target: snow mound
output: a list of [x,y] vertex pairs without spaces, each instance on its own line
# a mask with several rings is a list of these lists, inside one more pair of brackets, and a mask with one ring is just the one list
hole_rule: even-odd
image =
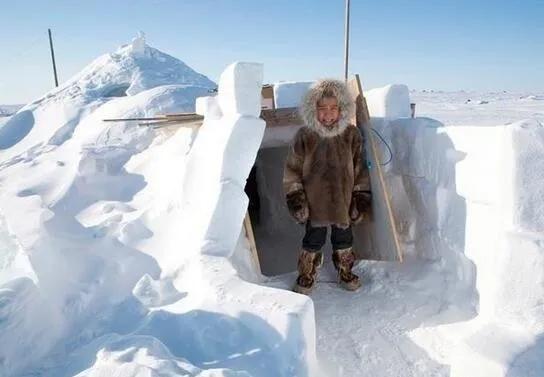
[[[180,60],[162,52],[146,44],[142,34],[131,43],[120,47],[116,52],[103,55],[95,60],[61,87],[45,97],[46,99],[51,94],[55,95],[57,101],[66,96],[73,97],[83,93],[87,97],[115,97],[127,95],[131,96],[160,85],[176,85],[193,86],[209,88],[215,88],[215,84],[205,76],[193,70]],[[61,98],[57,95],[62,93]]]
[[[156,129],[133,122],[103,122],[107,118],[140,117],[166,112],[194,111],[196,97],[206,95],[212,84],[190,70],[184,77],[182,63],[143,44],[141,36],[130,45],[96,60],[68,83],[22,109],[0,132],[0,289],[0,344],[11,344],[0,348],[0,375],[84,376],[111,375],[270,376],[305,375],[315,367],[313,305],[308,298],[288,292],[255,285],[241,279],[240,275],[254,282],[262,278],[252,263],[242,225],[247,207],[244,184],[262,139],[265,123],[259,118],[262,65],[247,63],[234,64],[222,75],[218,97],[209,100],[216,112],[208,115],[200,130],[183,127]],[[126,86],[132,90],[116,91],[112,98],[112,84]]]
[[[131,122],[103,123],[106,118],[140,117],[167,112],[194,111],[196,98],[206,94],[215,84],[180,61],[145,44],[141,38],[97,59],[65,84],[19,110],[0,130],[0,312],[0,343],[12,345],[0,348],[0,374],[12,376],[40,365],[43,357],[51,353],[60,339],[73,345],[64,352],[70,352],[97,336],[111,331],[116,326],[88,325],[89,320],[99,317],[103,322],[114,323],[117,304],[135,311],[123,320],[125,328],[133,326],[146,309],[132,303],[134,287],[140,297],[144,297],[144,282],[137,284],[144,275],[153,280],[159,277],[160,250],[154,250],[158,256],[149,255],[132,246],[150,239],[154,233],[146,220],[172,209],[172,202],[165,204],[160,194],[169,189],[168,198],[179,194],[180,184],[176,184],[187,150],[194,136],[190,129],[181,129],[179,135],[164,143],[162,132]],[[155,150],[162,166],[145,177],[146,171],[132,173],[125,166],[133,157],[140,156],[140,167],[148,166],[141,159],[149,149]],[[183,296],[166,283],[154,288],[166,291],[161,297],[144,301],[151,306],[178,299]],[[153,184],[153,177],[164,178],[164,164],[177,164],[160,184]],[[163,189],[165,181],[174,184]],[[67,373],[63,368],[57,375]],[[144,192],[144,188],[158,190]]]
[[[60,145],[70,138],[82,119],[106,103],[119,97],[134,96],[151,89],[167,85],[174,86],[180,92],[172,97],[172,102],[177,105],[168,109],[175,112],[194,111],[194,103],[196,98],[205,94],[216,85],[205,76],[195,71],[179,60],[145,44],[145,41],[141,35],[130,44],[120,47],[116,52],[102,55],[65,83],[39,99],[23,107],[0,129],[0,160],[19,154],[39,144]],[[167,110],[166,106],[150,106],[145,113],[139,113],[138,116],[150,116]]]

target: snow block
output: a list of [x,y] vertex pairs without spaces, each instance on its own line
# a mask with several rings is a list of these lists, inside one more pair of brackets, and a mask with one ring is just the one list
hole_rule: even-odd
[[[497,126],[493,127],[457,126],[444,128],[451,139],[459,156],[459,162],[456,166],[456,189],[458,194],[471,201],[489,205],[497,205],[501,200],[500,195],[501,179],[504,168],[500,162],[504,156],[503,146],[505,134],[504,127]],[[476,176],[479,184],[474,184]],[[482,145],[482,140],[485,140],[485,145]],[[432,141],[428,141],[430,146]]]
[[219,104],[224,115],[246,115],[259,117],[261,110],[261,91],[263,76],[263,68],[262,64],[257,63],[237,62],[227,67],[221,75],[219,83],[218,96]]
[[205,245],[202,250],[203,254],[230,256],[234,250],[237,242],[239,230],[243,221],[249,201],[244,191],[245,183],[255,159],[262,139],[265,123],[263,119],[240,117],[234,121],[232,130],[229,136],[229,141],[222,151],[221,172],[219,178],[220,187],[218,191],[218,196],[211,221],[208,225]]
[[217,100],[217,97],[213,96],[207,96],[205,97],[200,97],[196,98],[196,113],[200,115],[209,117],[213,118],[217,118],[221,117],[222,113]]
[[263,136],[265,125],[264,120],[254,117],[238,116],[233,118],[206,119],[190,152],[183,192],[186,205],[186,213],[192,213],[192,217],[187,220],[187,227],[191,230],[187,232],[188,242],[194,247],[201,248],[201,253],[228,257],[234,250],[247,208],[248,200],[244,192],[245,181],[255,160]]
[[544,203],[542,199],[544,176],[544,126],[535,120],[527,120],[507,126],[507,144],[504,149],[506,154],[505,163],[506,173],[504,177],[505,197],[506,210],[509,218],[506,226],[514,231],[536,233],[541,239],[544,234]]
[[216,199],[216,203],[200,250],[202,254],[230,257],[234,251],[238,240],[238,236],[243,222],[249,201],[243,190],[243,186],[236,185],[229,182],[224,182],[219,189],[219,195]]
[[[268,354],[263,361],[266,366],[265,370],[260,366],[246,364],[245,369],[253,376],[318,376],[315,349],[315,340],[316,336],[314,306],[312,301],[309,297],[286,290],[271,288],[249,283],[238,278],[228,259],[209,256],[202,256],[203,275],[207,281],[208,286],[217,298],[217,304],[223,313],[239,319],[245,329],[244,334],[236,337],[245,342],[251,343],[258,342],[253,348],[259,349],[261,353]],[[217,339],[223,339],[227,336],[228,326],[222,321],[223,326],[213,333],[218,333]],[[271,357],[275,362],[269,364]],[[231,344],[228,349],[233,349]]]
[[407,86],[402,84],[394,84],[379,88],[374,89],[364,92],[369,111],[371,117],[381,117],[389,119],[406,118],[411,117],[409,90]]
[[[186,175],[184,185],[184,200],[187,214],[192,213],[191,218],[187,218],[187,243],[194,250],[204,254],[228,257],[232,254],[236,246],[249,200],[244,192],[245,183],[255,159],[264,134],[265,122],[260,117],[260,96],[262,84],[262,65],[255,63],[235,63],[227,67],[221,77],[218,96],[219,103],[223,111],[223,117],[211,119],[207,116],[192,147],[186,167]],[[212,107],[214,101],[210,99],[204,100]]]
[[494,261],[494,272],[497,277],[494,317],[514,326],[520,326],[527,330],[538,332],[544,332],[544,307],[541,302],[544,295],[544,247],[541,241],[536,241],[520,235],[507,235],[503,238]]
[[281,108],[298,107],[301,102],[303,97],[314,82],[282,82],[278,83],[274,83],[274,92],[275,108]]

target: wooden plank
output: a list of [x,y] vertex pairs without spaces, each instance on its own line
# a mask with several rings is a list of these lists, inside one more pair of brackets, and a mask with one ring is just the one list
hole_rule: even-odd
[[132,121],[153,121],[164,120],[168,119],[164,116],[159,116],[157,117],[147,117],[127,118],[117,118],[107,119],[103,119],[104,122],[113,122]]
[[156,121],[158,122],[140,123],[139,122],[139,126],[144,127],[150,127],[154,129],[169,127],[173,127],[174,126],[179,128],[180,127],[199,128],[202,124],[203,123],[199,121],[181,122],[164,122]]
[[[374,232],[375,242],[380,242],[380,234],[384,229],[378,227],[385,225],[388,231],[390,237],[393,241],[393,246],[395,250],[395,254],[399,261],[403,262],[403,257],[394,216],[389,195],[383,174],[383,172],[374,138],[372,134],[369,111],[364,97],[359,75],[355,75],[355,78],[348,82],[348,87],[356,102],[355,123],[364,129],[370,145],[371,177],[371,181],[373,194],[375,200],[373,204],[374,220]],[[384,256],[386,252],[382,238],[381,245],[374,245],[381,248],[380,253]],[[376,200],[383,200],[385,207],[385,213],[383,213],[382,203],[377,203]]]
[[193,112],[191,113],[172,113],[160,114],[161,116],[168,117],[191,117],[195,116],[198,117],[203,118],[203,116]]
[[171,121],[183,123],[184,122],[199,121],[203,121],[205,117],[197,114],[165,114],[165,119]]
[[261,95],[262,100],[261,101],[261,109],[275,109],[273,85],[267,84],[266,84],[262,86]]
[[138,124],[141,126],[149,126],[155,128],[163,127],[164,126],[177,125],[193,127],[199,127],[202,125],[204,117],[193,113],[189,113],[185,114],[168,114],[161,118],[156,118],[159,120],[153,120],[153,118],[143,118],[147,120],[151,120]]
[[133,121],[152,121],[175,120],[203,120],[204,117],[195,113],[168,113],[166,114],[159,114],[153,117],[145,117],[125,118],[121,118],[103,119],[104,122],[110,122]]
[[299,112],[297,107],[292,107],[290,108],[285,108],[265,110],[261,110],[261,118],[265,120],[266,124],[266,127],[277,127],[293,125],[302,125],[303,123],[300,117]]
[[[277,127],[299,125],[303,124],[302,120],[296,107],[286,108],[262,110],[261,117],[266,123],[266,127]],[[203,121],[205,117],[194,113],[177,113],[167,114],[169,113],[158,116],[146,118],[145,117],[135,118],[123,118],[105,119],[102,121],[109,122],[134,121],[146,122],[145,124],[153,125],[156,122],[168,122],[174,124],[183,124],[187,122]]]
[[244,227],[247,239],[248,239],[249,243],[251,256],[254,266],[259,273],[261,273],[261,269],[259,260],[255,238],[251,221],[249,214],[247,211],[244,220]]

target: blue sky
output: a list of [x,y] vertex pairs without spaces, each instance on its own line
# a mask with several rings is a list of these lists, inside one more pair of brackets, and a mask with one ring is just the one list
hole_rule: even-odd
[[[265,63],[265,81],[294,80],[311,80],[321,77],[343,76],[344,0],[277,0],[273,1],[219,0],[160,0],[26,1],[0,0],[0,104],[25,103],[45,93],[53,84],[46,28],[53,28],[60,81],[65,81],[101,54],[114,51],[119,45],[128,43],[140,29],[145,32],[149,44],[182,60],[196,70],[216,81],[224,67],[235,60],[256,61]],[[361,74],[364,87],[374,87],[392,83],[404,83],[415,89],[544,91],[544,0],[509,1],[505,0],[385,0],[375,1],[351,0],[352,21],[350,71]]]

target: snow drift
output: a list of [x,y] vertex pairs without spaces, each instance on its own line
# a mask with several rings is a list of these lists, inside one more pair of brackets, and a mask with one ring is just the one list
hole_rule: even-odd
[[[219,95],[224,118],[206,120],[197,139],[195,130],[182,128],[173,133],[128,122],[104,123],[102,119],[149,116],[165,112],[193,111],[196,98],[207,94],[216,85],[176,59],[146,45],[141,37],[112,54],[103,55],[62,86],[19,110],[0,130],[1,233],[0,260],[0,344],[10,347],[0,347],[0,374],[12,376],[32,374],[58,376],[112,374],[263,376],[304,374],[312,368],[312,344],[300,339],[313,339],[313,309],[310,300],[291,293],[254,285],[240,279],[234,265],[248,280],[261,278],[251,269],[239,218],[246,212],[242,187],[262,136],[263,124],[255,116],[260,112],[260,97],[249,103],[234,71],[223,76]],[[262,67],[253,64],[250,90],[260,93]],[[254,145],[242,156],[237,149],[247,138],[242,129],[254,131]],[[206,186],[208,197],[198,190]],[[219,154],[207,159],[210,150]],[[205,212],[197,204],[208,204]],[[230,221],[235,213],[238,220]]]

